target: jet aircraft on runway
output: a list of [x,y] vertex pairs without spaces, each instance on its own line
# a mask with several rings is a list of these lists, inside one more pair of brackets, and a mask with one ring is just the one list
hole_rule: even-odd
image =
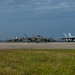
[[36,43],[43,42],[49,42],[53,41],[53,38],[45,38],[40,35],[29,37],[25,34],[24,34],[26,38],[24,39],[27,40],[29,41],[27,42],[38,42]]
[[63,33],[65,37],[62,37],[61,39],[68,42],[74,42],[75,40],[75,36],[72,36],[71,33],[67,33],[69,34],[67,35],[64,33]]
[[20,38],[17,38],[17,36],[13,36],[11,39],[7,39],[6,42],[23,42],[24,41],[24,37]]

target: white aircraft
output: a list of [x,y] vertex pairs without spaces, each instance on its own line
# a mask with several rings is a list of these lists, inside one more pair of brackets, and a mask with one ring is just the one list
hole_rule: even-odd
[[67,33],[69,34],[67,35],[64,33],[63,33],[65,37],[61,38],[63,40],[68,42],[72,42],[75,41],[75,36],[72,36],[71,33]]

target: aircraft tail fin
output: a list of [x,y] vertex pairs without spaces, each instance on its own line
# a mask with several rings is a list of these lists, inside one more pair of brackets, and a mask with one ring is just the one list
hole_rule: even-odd
[[63,33],[65,37],[69,37],[64,33]]
[[69,33],[68,36],[71,37],[71,33]]
[[18,39],[16,35],[15,39]]
[[25,34],[24,34],[27,39],[29,37]]

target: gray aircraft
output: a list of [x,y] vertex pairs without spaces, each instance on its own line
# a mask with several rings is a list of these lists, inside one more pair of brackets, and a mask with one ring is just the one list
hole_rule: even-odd
[[17,38],[17,36],[13,36],[11,39],[7,39],[6,42],[23,42],[24,41],[24,37],[20,38]]
[[27,40],[29,41],[27,42],[38,42],[36,43],[43,42],[50,42],[54,39],[50,38],[45,38],[39,35],[35,36],[29,37],[25,34],[24,34],[26,38],[24,39]]
[[71,33],[67,33],[69,34],[67,35],[64,33],[63,33],[65,37],[62,37],[61,39],[68,42],[74,42],[75,40],[75,36],[72,36]]

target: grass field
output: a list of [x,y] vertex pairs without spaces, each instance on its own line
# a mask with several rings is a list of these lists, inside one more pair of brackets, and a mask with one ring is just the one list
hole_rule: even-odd
[[57,50],[51,49],[53,50],[49,49],[51,50],[0,50],[0,75],[75,75],[75,52],[74,48],[73,50],[69,49],[71,50],[65,49],[67,50],[63,49],[60,49],[62,50],[56,49]]

